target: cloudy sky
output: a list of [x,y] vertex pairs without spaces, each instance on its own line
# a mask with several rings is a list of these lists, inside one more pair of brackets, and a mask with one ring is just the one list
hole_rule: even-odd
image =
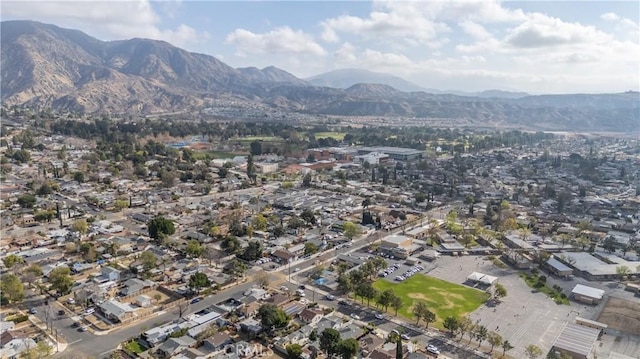
[[226,1],[56,1],[1,1],[1,20],[30,19],[81,30],[104,41],[140,37],[165,40],[182,48],[215,56],[233,67],[263,67],[274,65],[302,78],[339,68],[360,68],[397,75],[426,88],[474,91],[492,89],[527,91],[531,93],[618,92],[640,89],[640,3],[636,1],[532,1],[526,2],[485,0],[417,1]]

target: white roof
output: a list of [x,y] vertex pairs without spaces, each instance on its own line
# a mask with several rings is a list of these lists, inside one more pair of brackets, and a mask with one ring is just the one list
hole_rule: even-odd
[[481,273],[477,272],[472,272],[467,278],[468,280],[473,281],[479,282],[487,284],[493,284],[498,278],[496,277]]
[[599,289],[590,287],[579,284],[577,284],[572,291],[572,294],[577,294],[585,297],[597,299],[601,299],[606,291]]

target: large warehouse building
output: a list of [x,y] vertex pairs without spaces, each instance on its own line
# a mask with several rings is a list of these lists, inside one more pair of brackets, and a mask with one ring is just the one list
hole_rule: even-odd
[[362,147],[358,149],[358,155],[363,155],[374,152],[386,154],[393,160],[406,161],[421,159],[425,157],[425,151],[417,150],[409,148],[391,147]]

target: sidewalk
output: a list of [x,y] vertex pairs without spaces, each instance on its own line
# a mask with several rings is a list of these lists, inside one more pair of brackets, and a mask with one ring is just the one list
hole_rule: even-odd
[[62,336],[58,335],[56,340],[53,334],[46,329],[46,325],[38,318],[34,315],[28,315],[29,321],[37,327],[44,333],[48,336],[54,347],[55,352],[58,353],[62,352],[66,349],[68,345],[66,341]]

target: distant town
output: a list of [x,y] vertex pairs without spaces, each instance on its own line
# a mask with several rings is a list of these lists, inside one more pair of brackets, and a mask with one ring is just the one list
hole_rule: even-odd
[[1,271],[0,358],[175,358],[182,359],[291,358],[369,358],[373,359],[472,358],[640,358],[640,143],[635,138],[600,134],[499,131],[445,126],[446,121],[412,119],[300,115],[261,108],[235,108],[226,102],[194,114],[145,117],[85,115],[3,107],[0,144],[0,267]]

